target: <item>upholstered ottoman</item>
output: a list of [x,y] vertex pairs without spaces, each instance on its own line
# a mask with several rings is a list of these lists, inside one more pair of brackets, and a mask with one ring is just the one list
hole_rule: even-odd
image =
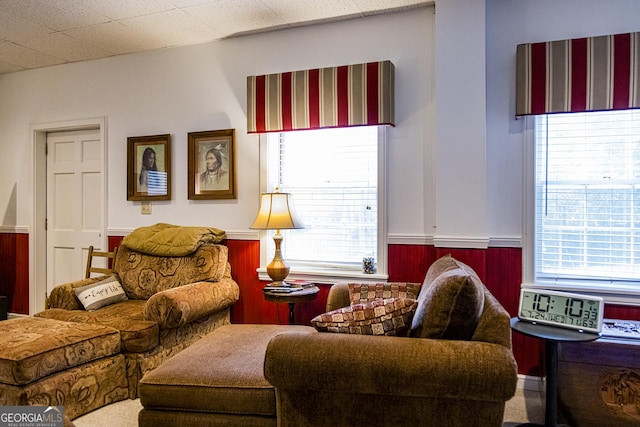
[[306,326],[272,325],[226,325],[216,330],[173,357],[154,370],[144,375],[139,384],[140,400],[144,409],[139,413],[139,427],[196,425],[272,427],[277,425],[275,393],[273,386],[264,378],[263,369],[267,344],[275,336],[283,332],[316,333],[315,329]]
[[26,317],[0,321],[0,335],[2,342],[0,349],[0,406],[42,405],[51,406],[64,406],[65,416],[72,419],[110,403],[126,399],[128,394],[125,358],[120,352],[120,336],[118,330],[105,326],[79,323],[32,317]]

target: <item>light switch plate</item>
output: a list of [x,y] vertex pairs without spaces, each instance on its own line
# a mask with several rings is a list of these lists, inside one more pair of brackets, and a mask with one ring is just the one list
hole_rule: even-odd
[[152,210],[151,207],[151,202],[142,202],[141,205],[141,214],[146,215],[150,215]]

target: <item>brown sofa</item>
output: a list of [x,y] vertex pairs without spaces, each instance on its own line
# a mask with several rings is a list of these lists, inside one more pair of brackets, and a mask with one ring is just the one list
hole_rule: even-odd
[[82,280],[58,286],[52,290],[47,302],[47,309],[34,316],[73,322],[98,324],[112,327],[120,332],[121,350],[125,357],[130,399],[138,395],[138,380],[146,373],[220,326],[230,323],[230,308],[239,298],[238,284],[232,279],[227,247],[219,244],[201,244],[190,254],[179,256],[158,256],[140,252],[123,245],[118,249],[113,268],[116,277],[121,284],[127,299],[92,311],[86,311],[77,296],[75,289],[103,281],[106,276]]
[[[377,336],[348,333],[317,332],[313,328],[301,326],[281,326],[266,330],[264,325],[228,325],[215,331],[144,377],[140,382],[141,411],[138,422],[141,427],[153,426],[160,422],[166,426],[194,425],[327,426],[349,425],[388,426],[444,425],[451,426],[501,426],[506,401],[514,395],[517,381],[517,367],[511,348],[511,333],[508,314],[469,267],[450,257],[443,257],[432,265],[419,292],[412,321],[404,326],[406,304],[397,305],[399,315],[382,316],[384,325],[373,329],[388,335],[410,327],[410,336]],[[330,289],[327,306],[328,311],[343,307],[355,307],[353,285],[337,284]],[[353,319],[333,313],[334,325],[327,325],[321,316],[313,321],[319,330],[364,331],[362,325],[344,326]],[[189,362],[211,360],[211,368],[188,367]],[[410,299],[406,287],[400,296]]]

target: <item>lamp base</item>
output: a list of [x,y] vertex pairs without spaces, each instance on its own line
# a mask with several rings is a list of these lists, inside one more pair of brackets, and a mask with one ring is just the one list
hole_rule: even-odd
[[281,250],[282,235],[280,234],[280,230],[277,230],[276,234],[274,235],[275,251],[274,257],[270,264],[266,267],[268,276],[273,280],[270,286],[278,286],[280,287],[287,286],[284,281],[289,274],[290,268],[285,262],[282,257]]

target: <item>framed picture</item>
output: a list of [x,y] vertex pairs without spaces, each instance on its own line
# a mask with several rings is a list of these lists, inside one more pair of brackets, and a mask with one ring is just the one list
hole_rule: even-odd
[[127,200],[138,201],[171,200],[170,134],[133,137],[127,138]]
[[188,133],[188,198],[192,200],[207,199],[236,199],[235,147],[235,129],[195,132]]

